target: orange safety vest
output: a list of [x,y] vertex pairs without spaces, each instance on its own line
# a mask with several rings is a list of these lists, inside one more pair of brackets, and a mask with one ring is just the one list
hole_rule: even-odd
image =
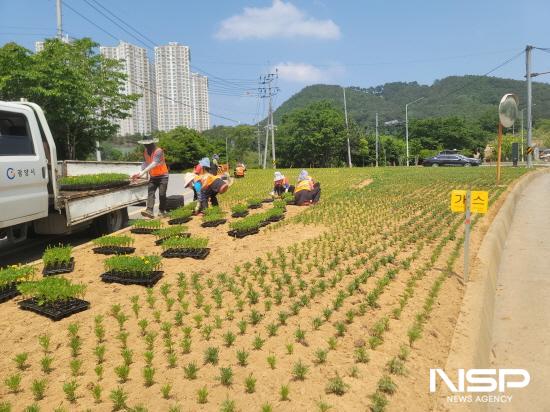
[[206,175],[201,176],[201,185],[202,189],[205,189],[209,187],[214,181],[218,179],[218,177],[209,173],[204,174]]
[[156,177],[168,174],[169,172],[168,166],[166,164],[165,160],[164,153],[161,148],[156,148],[150,157],[146,149],[144,151],[144,155],[145,163],[148,165],[152,163],[154,157],[158,150],[161,150],[161,159],[160,163],[149,171],[150,177]]
[[307,178],[298,182],[295,189],[294,193],[301,192],[299,191],[307,190],[309,191],[313,189],[313,179],[310,177]]

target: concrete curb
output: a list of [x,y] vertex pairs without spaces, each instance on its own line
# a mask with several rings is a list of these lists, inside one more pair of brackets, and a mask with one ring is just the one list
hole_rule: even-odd
[[[461,310],[453,336],[449,356],[446,363],[445,371],[454,383],[456,377],[457,369],[482,368],[489,368],[492,340],[493,320],[497,279],[501,256],[518,202],[525,188],[538,176],[542,173],[550,172],[548,169],[530,173],[520,178],[508,194],[506,199],[495,217],[483,239],[477,255],[474,261],[471,279],[467,286],[462,303]],[[435,411],[486,411],[488,403],[471,402],[453,403],[447,402],[446,397],[451,394],[446,388],[440,387],[435,407]]]

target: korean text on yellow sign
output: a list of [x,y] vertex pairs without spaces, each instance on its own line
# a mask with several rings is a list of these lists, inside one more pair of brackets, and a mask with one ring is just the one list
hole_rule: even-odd
[[457,213],[465,212],[466,190],[453,190],[451,193],[451,211]]
[[472,213],[478,213],[483,214],[487,213],[488,209],[489,199],[489,195],[487,191],[472,191],[471,193],[470,208]]

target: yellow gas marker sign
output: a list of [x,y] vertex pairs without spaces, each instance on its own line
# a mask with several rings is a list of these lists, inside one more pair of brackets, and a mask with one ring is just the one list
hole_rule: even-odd
[[[487,191],[471,191],[470,200],[470,211],[474,213],[484,214],[488,212],[489,195]],[[457,213],[464,213],[466,210],[466,190],[453,190],[451,193],[451,199],[450,203],[451,211]]]

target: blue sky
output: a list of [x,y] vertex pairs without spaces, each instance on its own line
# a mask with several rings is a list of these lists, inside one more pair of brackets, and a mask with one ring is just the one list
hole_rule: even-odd
[[[506,0],[339,0],[270,0],[196,1],[86,0],[98,8],[97,1],[157,44],[177,41],[190,46],[193,69],[217,76],[211,79],[210,111],[236,121],[249,123],[265,116],[265,105],[254,96],[254,88],[260,76],[278,67],[280,93],[276,99],[276,106],[308,84],[323,83],[368,87],[394,81],[417,81],[423,84],[451,75],[482,74],[518,53],[528,44],[550,48],[550,5],[547,0],[528,0],[521,2]],[[35,41],[55,34],[55,0],[0,0],[0,12],[3,22],[0,28],[0,44],[15,41],[31,49]],[[64,31],[74,37],[90,36],[102,45],[115,45],[118,39],[143,46],[95,10],[84,0],[64,0]],[[523,56],[495,72],[495,76],[520,79],[524,76],[525,64]],[[535,72],[550,71],[550,53],[536,51],[533,57]],[[112,34],[114,38],[94,26],[72,11],[69,6]],[[231,121],[212,117],[212,124],[235,124]],[[550,81],[549,76],[539,80]]]

